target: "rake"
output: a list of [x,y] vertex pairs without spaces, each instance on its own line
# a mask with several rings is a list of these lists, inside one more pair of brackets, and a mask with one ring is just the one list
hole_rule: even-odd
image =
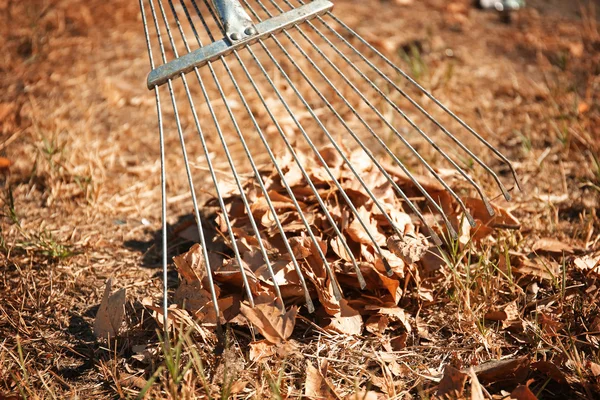
[[[206,166],[216,201],[221,209],[236,263],[240,268],[248,302],[253,306],[254,302],[224,197],[221,164],[225,165],[243,204],[282,311],[285,307],[260,230],[251,212],[252,205],[245,192],[242,171],[247,171],[264,198],[302,286],[307,307],[312,312],[314,307],[298,260],[293,251],[283,222],[261,176],[261,168],[266,162],[272,165],[301,220],[305,234],[315,245],[329,278],[335,283],[335,274],[317,240],[319,233],[304,214],[277,156],[281,150],[290,155],[306,183],[306,191],[313,193],[323,215],[351,259],[361,287],[366,285],[348,243],[307,171],[305,152],[312,153],[351,212],[353,218],[359,222],[390,274],[391,268],[368,225],[320,152],[325,143],[334,151],[389,224],[395,234],[403,235],[373,190],[349,158],[346,150],[350,145],[361,150],[416,217],[432,242],[439,246],[442,242],[415,200],[404,192],[380,160],[382,155],[403,172],[419,191],[422,202],[440,217],[450,236],[456,238],[457,234],[441,205],[425,189],[412,171],[406,160],[413,160],[441,185],[460,207],[469,223],[475,227],[475,222],[461,198],[429,163],[420,149],[426,145],[476,191],[491,216],[494,210],[482,188],[467,172],[469,162],[491,178],[508,201],[511,197],[498,174],[450,130],[449,125],[467,135],[482,148],[487,148],[519,186],[515,169],[503,154],[375,47],[332,13],[333,3],[326,0],[166,0],[139,0],[151,67],[146,86],[155,93],[160,141],[162,213],[163,316],[167,322],[167,189],[165,159],[165,131],[172,129],[178,134],[211,296],[216,316],[220,313],[205,232],[194,182],[194,159],[190,160],[185,141],[199,138]],[[435,130],[452,149],[451,155],[425,130]],[[161,91],[166,91],[174,113],[165,113],[161,101]],[[337,299],[343,296],[337,284],[332,286]],[[440,113],[444,120],[435,117],[423,104]],[[416,112],[413,118],[405,111],[408,107]],[[193,103],[198,97],[202,103],[201,109]],[[215,147],[225,156],[215,155]]]

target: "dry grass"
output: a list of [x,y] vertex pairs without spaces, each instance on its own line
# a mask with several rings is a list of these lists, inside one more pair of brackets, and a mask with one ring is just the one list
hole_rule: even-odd
[[[430,280],[433,301],[425,301],[415,291],[402,300],[413,330],[399,351],[388,346],[403,330],[384,336],[345,337],[321,330],[316,316],[302,314],[292,340],[271,357],[251,361],[249,351],[255,333],[233,325],[227,328],[224,342],[180,330],[170,341],[158,338],[155,323],[141,304],[145,297],[157,299],[160,292],[158,237],[160,228],[160,170],[154,99],[144,86],[148,63],[137,2],[67,1],[41,0],[22,2],[0,0],[0,156],[11,159],[10,171],[2,171],[2,216],[0,229],[0,398],[138,397],[142,392],[153,398],[296,398],[303,394],[308,363],[327,372],[324,383],[342,397],[365,390],[377,391],[383,398],[431,398],[447,364],[463,368],[491,359],[527,357],[532,361],[551,361],[559,366],[563,383],[534,368],[523,379],[499,385],[484,384],[486,391],[497,396],[532,377],[531,390],[541,398],[595,398],[600,391],[598,379],[600,314],[598,306],[598,274],[581,270],[573,262],[583,255],[598,256],[600,239],[598,215],[600,180],[599,36],[593,7],[583,2],[579,17],[569,20],[556,13],[541,14],[533,9],[524,10],[510,25],[500,24],[493,15],[471,11],[468,18],[445,2],[430,0],[403,6],[390,1],[338,2],[335,12],[401,64],[515,161],[525,190],[507,205],[523,224],[520,232],[498,231],[489,245],[466,251],[450,244],[446,266]],[[127,331],[113,343],[96,342],[90,328],[108,276],[128,290]],[[192,211],[176,133],[171,129],[166,139],[170,225],[174,225]],[[520,252],[553,273],[547,280],[502,270],[501,262]],[[514,302],[519,314],[514,327],[483,320],[492,305],[500,307]],[[540,237],[560,240],[574,249],[564,254],[532,250]],[[195,165],[204,165],[198,143],[189,146]],[[376,4],[393,10],[377,17],[371,11]],[[201,187],[210,180],[199,171],[196,184]],[[440,167],[433,153],[425,153],[429,161]],[[174,240],[172,254],[184,248]],[[184,125],[189,126],[192,117],[184,112]],[[201,108],[201,118],[208,118],[208,110]],[[208,145],[218,152],[216,139]]]

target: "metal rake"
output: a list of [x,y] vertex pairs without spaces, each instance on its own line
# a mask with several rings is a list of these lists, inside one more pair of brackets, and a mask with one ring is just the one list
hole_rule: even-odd
[[[312,152],[369,238],[389,271],[385,256],[359,212],[318,150],[325,142],[336,151],[396,234],[403,235],[346,154],[347,146],[356,146],[362,150],[420,222],[435,245],[443,243],[415,202],[396,183],[380,160],[383,155],[402,171],[419,191],[425,202],[441,219],[452,237],[458,236],[441,205],[423,187],[406,162],[409,157],[437,180],[460,207],[469,223],[475,227],[475,222],[461,198],[431,165],[412,142],[430,146],[433,154],[448,163],[478,194],[490,215],[495,213],[482,188],[460,165],[466,157],[492,179],[508,201],[511,196],[495,171],[446,127],[451,125],[494,154],[519,186],[516,172],[509,160],[472,128],[378,50],[332,13],[333,3],[326,0],[240,0],[159,0],[139,0],[151,67],[146,86],[155,92],[160,140],[162,208],[163,317],[167,319],[167,205],[165,159],[165,129],[172,129],[178,132],[200,242],[215,313],[219,315],[218,301],[186,142],[189,130],[198,135],[217,202],[222,211],[235,259],[240,268],[248,302],[254,304],[221,187],[219,160],[211,151],[211,145],[219,147],[247,213],[263,259],[273,281],[275,292],[284,310],[282,297],[259,229],[251,211],[251,205],[245,193],[240,170],[249,171],[262,192],[302,285],[308,310],[314,309],[299,263],[292,250],[282,222],[260,175],[260,166],[267,162],[272,164],[301,219],[307,235],[316,246],[330,279],[335,280],[335,275],[316,239],[319,233],[312,229],[275,155],[282,150],[287,151],[301,172],[309,190],[313,192],[324,216],[352,259],[362,288],[365,284],[347,242],[303,165],[303,152]],[[165,120],[160,94],[166,87],[173,111],[171,123]],[[433,130],[452,146],[453,157],[426,130]],[[439,111],[445,122],[425,109],[424,102]],[[185,96],[188,107],[180,108],[179,96]],[[194,103],[196,98],[203,99],[200,113]],[[405,112],[408,107],[416,112],[412,118]],[[336,298],[342,296],[341,290],[334,285]],[[402,156],[397,148],[400,143],[404,146]],[[465,156],[456,161],[458,150]]]

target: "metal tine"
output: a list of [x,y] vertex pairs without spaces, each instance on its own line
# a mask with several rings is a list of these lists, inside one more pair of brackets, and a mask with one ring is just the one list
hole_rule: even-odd
[[[333,45],[310,21],[307,21],[314,31],[318,33],[349,65],[383,97],[385,101],[389,104],[445,159],[473,186],[478,193],[490,215],[494,215],[494,211],[482,189],[475,181],[458,166],[456,162],[452,159],[421,129],[414,122],[409,116],[401,109],[384,93],[350,60]],[[391,129],[400,140],[403,141],[433,175],[449,192],[459,203],[465,214],[469,223],[475,227],[475,222],[459,197],[448,186],[411,145],[402,136],[393,126]],[[360,95],[363,100],[371,109],[375,110],[375,106],[360,93],[360,91],[317,45],[305,34],[301,27],[295,26],[300,33],[311,45],[345,81],[356,92]],[[430,117],[442,130],[446,131],[446,129],[430,116]],[[387,147],[372,130],[371,132],[375,135],[377,140],[385,147]],[[377,114],[389,127],[390,125],[380,113]],[[490,171],[497,178],[495,174],[485,163],[483,167]],[[471,154],[471,151],[459,142],[460,147],[464,147],[467,152]],[[293,7],[289,1],[283,0],[291,7]],[[269,0],[277,7],[280,8],[273,0]],[[419,104],[412,102],[416,107],[420,108]],[[392,157],[399,163],[395,156]],[[447,135],[452,135],[449,131]],[[424,113],[427,112],[421,108]]]
[[[268,256],[258,228],[251,211],[251,208],[244,193],[243,187],[238,175],[217,117],[212,106],[205,87],[197,67],[194,71],[200,85],[208,107],[216,127],[218,135],[225,153],[243,202],[248,214],[250,222],[257,239],[261,253],[265,262],[270,275],[273,281],[273,285],[281,307],[282,312],[285,312],[285,305]],[[168,0],[177,25],[185,45],[186,50],[190,53],[190,49],[173,5],[172,0]],[[193,102],[186,79],[182,76],[186,92],[191,108],[195,108]],[[162,9],[161,0],[158,0],[167,26],[168,24],[166,17]],[[177,57],[176,49],[174,48],[175,53]],[[242,273],[245,275],[245,269]]]
[[[331,104],[318,89],[311,80],[299,66],[299,71],[307,82],[319,96],[351,135],[392,185],[399,195],[406,201],[408,205],[416,214],[430,233],[437,245],[441,244],[441,241],[437,235],[426,222],[418,207],[412,203],[381,164],[376,159],[370,150],[364,144],[353,130],[348,125]],[[313,67],[344,102],[373,136],[395,160],[414,183],[419,187],[421,187],[418,182],[375,132],[370,126],[329,79],[295,40],[290,36],[288,32],[283,32],[294,45],[310,63]],[[422,192],[441,214],[444,219],[444,213],[435,202],[423,188],[421,188]],[[269,15],[271,14],[264,6],[260,0],[256,0]],[[308,40],[300,27],[296,26],[296,29]],[[283,10],[272,0],[269,0],[281,11]],[[319,53],[321,53],[317,46],[313,45]],[[450,222],[445,219],[445,222],[450,226]],[[329,59],[323,54],[322,55],[331,63]],[[284,50],[288,57],[292,57]]]
[[[292,190],[289,186],[263,133],[245,99],[224,57],[220,58],[241,99],[270,157],[285,187],[308,231],[312,233],[309,225],[298,203]],[[305,179],[308,182],[333,229],[341,241],[354,266],[361,289],[366,288],[366,283],[354,256],[341,232],[339,230],[318,193],[301,164],[295,155],[291,146],[287,146],[292,152]],[[204,19],[198,9],[195,0],[191,1],[196,9],[207,32],[211,40],[215,40]],[[195,34],[196,34],[195,27],[184,4],[184,0],[180,0]],[[282,228],[281,230],[287,250],[291,253],[294,260],[295,258],[285,235]],[[297,271],[301,279],[304,283],[304,279],[298,266]],[[275,118],[272,119],[278,128],[279,126]],[[315,238],[314,242],[315,246],[319,247]],[[272,209],[272,213],[277,216],[276,212]],[[246,68],[240,60],[239,60],[243,68]],[[258,180],[262,185],[262,180]],[[257,95],[261,96],[260,91]],[[236,56],[239,54],[235,51]],[[268,111],[268,107],[264,104]],[[283,134],[282,130],[279,131]]]
[[[314,307],[307,286],[296,259],[290,246],[282,226],[279,220],[278,216],[260,176],[258,169],[247,146],[245,139],[239,128],[238,124],[228,103],[219,81],[210,62],[208,66],[218,88],[224,103],[231,118],[242,145],[251,164],[253,170],[270,210],[274,217],[279,231],[282,236],[285,245],[292,259],[292,261],[297,272],[304,292],[307,306],[310,313],[314,312]],[[184,0],[179,0],[187,19],[193,31],[199,46],[202,46],[202,43],[197,32],[196,28],[185,4]],[[246,106],[246,101],[238,87],[237,82],[232,78],[237,91]],[[188,52],[190,51],[185,35],[181,32]],[[223,58],[220,58],[226,69],[230,72]],[[171,0],[169,0],[172,8],[173,6]],[[272,278],[275,279],[274,275]]]
[[[164,130],[160,102],[159,87],[154,88],[155,93],[159,132],[160,161],[161,169],[161,209],[162,239],[162,262],[163,316],[163,326],[166,334],[168,335],[168,300],[167,295],[168,291],[167,260],[167,216],[166,174],[165,161],[164,138]],[[148,52],[151,69],[155,69],[155,64],[152,50],[144,4],[144,0],[139,0],[145,36]]]
[[[320,154],[316,147],[283,98],[281,94],[277,89],[253,51],[250,47],[246,47],[261,70],[272,86],[288,112],[300,130],[305,139],[317,157],[320,161],[349,206],[373,243],[375,249],[381,257],[388,275],[394,274],[390,266],[379,246],[353,204],[329,168],[327,164]],[[261,39],[258,42],[285,79],[288,83],[298,98],[305,106],[315,121],[326,135],[336,150],[344,160],[347,165],[357,178],[366,191],[390,223],[392,227],[396,227],[394,223],[371,191],[353,167],[337,143],[315,113],[269,50]],[[258,16],[245,0],[243,1],[257,19]],[[292,63],[298,68],[297,64],[292,59]],[[270,36],[277,42],[275,35]]]
[[[297,95],[308,109],[311,114],[351,170],[395,231],[402,236],[404,233],[400,231],[381,204],[376,198],[357,172],[355,171],[350,162],[344,154],[335,140],[326,128],[310,108],[295,86],[286,74],[283,75]],[[273,38],[275,42],[305,79],[326,104],[330,110],[332,110],[348,131],[354,137],[365,152],[373,161],[378,168],[383,171],[383,170],[372,154],[348,126],[330,103],[324,98],[320,92],[306,75],[302,69],[293,59],[276,37]],[[440,212],[452,236],[456,238],[456,233],[444,214],[441,209],[437,208]],[[273,61],[279,69],[280,66],[269,51],[261,41],[261,43]],[[429,230],[433,233],[432,237],[437,245],[441,244],[439,237],[428,227]],[[256,18],[260,17],[251,9]],[[437,204],[431,199],[432,205],[437,206]],[[368,229],[363,224],[363,228],[368,232]],[[379,253],[383,258],[383,253]],[[423,193],[428,196],[426,192]],[[247,5],[249,4],[244,0]],[[391,178],[387,178],[391,181]]]
[[[285,135],[277,120],[270,110],[260,90],[235,49],[234,54],[244,71],[246,76],[254,88],[262,103],[275,125],[286,146],[299,167],[303,176],[309,185],[332,227],[342,242],[345,249],[350,256],[354,267],[357,273],[357,278],[362,289],[366,288],[366,284],[354,257],[346,242],[331,216],[314,185],[302,165],[291,144]],[[288,193],[293,201],[306,228],[308,233],[316,247],[323,262],[326,270],[333,284],[333,288],[336,299],[340,300],[342,296],[340,287],[330,267],[325,255],[322,251],[294,195],[292,190],[287,183],[281,170],[262,132],[259,127],[258,132],[277,170]],[[203,17],[196,4],[195,0],[192,0],[197,12],[201,19],[208,33],[212,37]],[[220,27],[220,23],[214,12],[208,4],[207,0],[203,0],[218,26]],[[250,110],[248,110],[254,123],[257,124]]]
[[[426,168],[442,185],[459,204],[471,226],[475,227],[476,223],[461,199],[446,183],[412,146],[366,97],[333,63],[318,47],[313,41],[308,38],[299,26],[295,27],[300,33],[311,45],[336,71],[345,81],[394,133],[408,148],[419,160]],[[297,49],[302,52],[305,57],[345,102],[350,107],[353,112],[361,121],[373,136],[416,185],[429,201],[437,205],[420,184],[377,134],[358,114],[355,110],[335,88],[328,78],[324,75],[316,64],[305,53],[294,39],[290,38],[288,32],[284,32]],[[423,131],[376,86],[359,70],[348,60],[347,60],[354,69],[377,90],[380,95],[393,107],[398,111],[409,124],[418,132],[447,160],[469,181],[472,183],[481,195],[485,205],[489,204],[478,185],[467,176],[461,168],[428,137]],[[436,207],[443,217],[444,213],[441,209]],[[272,0],[270,0],[276,7],[280,9],[278,5]],[[262,7],[262,2],[258,1]]]
[[[219,192],[218,183],[206,144],[203,133],[201,129],[189,90],[186,79],[182,72],[181,77],[184,83],[190,104],[197,130],[199,134],[205,154],[210,173],[215,187],[221,208],[224,214],[225,220],[232,242],[236,259],[239,265],[249,301],[253,307],[254,301],[247,279],[236,242],[233,234],[225,205]],[[174,109],[180,141],[183,143],[183,134],[177,111],[175,98],[171,80],[169,80],[168,85]],[[177,57],[177,52],[162,5],[161,0],[157,0],[161,11],[170,42],[176,57]],[[187,171],[191,183],[191,173],[186,153],[184,151],[184,159]],[[151,5],[157,31],[159,31],[159,27],[153,5],[153,0],[149,0]],[[167,63],[164,47],[159,39],[163,61]],[[214,288],[214,283],[211,286],[211,296],[213,296]],[[213,300],[216,312],[218,306],[217,302]],[[190,191],[195,194],[195,190],[191,186]],[[207,260],[207,272],[209,272],[208,258]],[[211,273],[206,275],[213,275]]]
[[[315,32],[329,44],[351,67],[358,74],[377,91],[384,100],[389,104],[439,153],[475,188],[483,202],[489,214],[494,216],[494,211],[492,207],[480,186],[467,174],[421,129],[371,80],[317,28],[309,20],[308,23]],[[503,193],[507,192],[495,172],[484,163],[469,149],[442,125],[392,81],[368,60],[364,60],[381,75],[403,95],[414,106],[424,114],[462,149],[474,158],[487,172],[491,174],[499,186]],[[355,91],[359,91],[349,80],[321,51],[303,32],[298,26],[297,28],[306,39],[328,62],[344,79]],[[452,196],[457,198],[454,192],[448,189],[445,184],[437,174],[433,173],[437,180],[441,182],[449,191]],[[416,153],[421,162],[425,164],[430,172],[431,169],[417,152]],[[393,129],[394,133],[404,142],[406,142],[397,130]],[[473,227],[474,222],[467,211],[466,214],[467,218]],[[293,7],[289,1],[283,0],[291,7]],[[373,107],[366,99],[365,101],[372,109]],[[464,211],[465,209],[461,201],[458,199]]]
[[[496,155],[505,164],[509,167],[519,190],[522,190],[516,171],[510,161],[497,149],[487,141],[471,127],[411,77],[398,67],[367,41],[332,13],[328,11],[327,15],[329,16],[387,63],[391,67],[405,78],[427,97],[466,129]],[[393,85],[396,90],[423,113],[426,117],[436,125],[491,175],[501,190],[504,196],[508,201],[512,198],[493,170],[483,162],[442,125],[392,81],[367,58],[326,22],[321,16],[316,17],[332,32],[346,44],[355,53],[363,60],[369,64],[377,73]],[[298,0],[302,4],[306,3],[302,0]]]

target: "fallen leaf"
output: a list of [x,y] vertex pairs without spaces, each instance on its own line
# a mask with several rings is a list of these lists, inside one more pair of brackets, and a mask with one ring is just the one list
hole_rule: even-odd
[[307,362],[305,385],[305,389],[304,393],[307,398],[314,399],[327,399],[331,397],[329,391],[329,389],[324,377],[321,373],[321,371],[313,366],[311,362]]
[[464,386],[468,375],[455,368],[450,365],[446,365],[443,376],[437,387],[436,396],[441,397],[448,396],[460,398],[463,394],[464,390]]
[[479,365],[472,367],[481,383],[488,384],[498,382],[522,382],[528,375],[530,367],[530,362],[528,357],[523,357],[519,358],[502,360],[491,360]]
[[341,299],[340,302],[340,311],[333,316],[329,325],[325,328],[330,330],[349,335],[359,335],[362,333],[363,325],[362,317],[359,312],[350,307],[345,299]]
[[5,171],[9,169],[12,164],[10,160],[4,157],[0,157],[0,171]]
[[576,258],[574,261],[574,265],[579,269],[585,273],[593,273],[600,276],[600,255],[592,256],[587,255],[582,257]]
[[591,376],[592,375],[594,377],[599,377],[600,375],[600,364],[595,363],[591,361],[588,361],[586,365],[589,370]]
[[557,365],[552,362],[548,361],[537,361],[539,362],[532,363],[531,367],[543,373],[557,382],[561,384],[567,384],[567,381],[564,375]]
[[93,331],[96,338],[109,339],[116,337],[124,319],[125,311],[126,289],[122,288],[111,295],[112,278],[110,278],[106,281],[106,285],[102,300],[96,315],[93,328]]
[[537,398],[529,388],[529,384],[534,380],[529,380],[526,385],[521,385],[523,384],[518,385],[511,393],[510,395],[510,399],[521,400],[537,400]]
[[249,355],[250,361],[257,362],[270,357],[274,356],[276,353],[276,347],[271,343],[265,340],[261,340],[259,341],[253,342],[249,344]]
[[395,234],[387,239],[387,245],[390,251],[399,257],[400,257],[406,262],[410,264],[418,262],[423,256],[425,254],[429,247],[427,240],[423,236],[419,236],[408,234],[401,237]]
[[547,253],[556,255],[569,254],[573,254],[574,250],[573,246],[567,244],[561,241],[555,239],[549,238],[541,238],[533,245],[532,250],[537,253]]
[[268,341],[275,344],[280,343],[288,339],[292,334],[295,324],[295,320],[298,310],[297,306],[293,306],[285,313],[276,304],[276,300],[267,296],[257,296],[255,299],[255,306],[251,307],[242,302],[240,311],[259,331]]

